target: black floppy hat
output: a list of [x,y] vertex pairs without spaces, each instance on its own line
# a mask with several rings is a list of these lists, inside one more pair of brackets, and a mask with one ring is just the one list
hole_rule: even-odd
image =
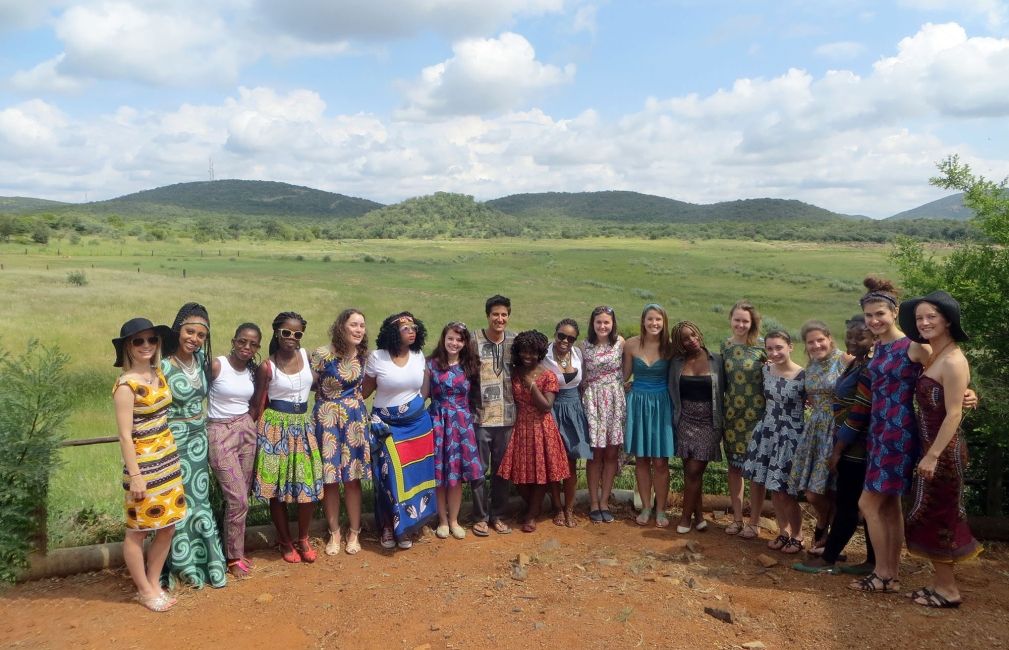
[[899,309],[899,323],[902,331],[912,340],[918,343],[924,343],[928,342],[919,333],[916,325],[915,310],[920,303],[924,302],[934,305],[948,322],[951,337],[958,342],[966,341],[970,338],[961,326],[961,315],[959,303],[946,291],[938,290],[925,296],[906,300],[901,303]]
[[119,337],[111,340],[116,352],[116,359],[113,367],[122,367],[124,359],[124,344],[132,337],[136,334],[148,330],[154,330],[163,341],[168,337],[172,335],[172,331],[170,327],[163,325],[159,325],[155,326],[149,319],[141,317],[137,317],[128,321],[122,325]]

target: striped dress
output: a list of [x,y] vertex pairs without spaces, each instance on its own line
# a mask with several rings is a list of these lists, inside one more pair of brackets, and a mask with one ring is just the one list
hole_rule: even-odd
[[139,469],[146,483],[146,494],[143,499],[135,500],[130,496],[130,477],[127,468],[123,468],[122,483],[125,493],[126,528],[132,530],[155,530],[171,526],[183,520],[187,512],[181,476],[180,462],[174,438],[169,430],[167,418],[168,407],[172,404],[172,396],[164,375],[158,369],[157,374],[158,384],[154,388],[132,379],[120,377],[114,386],[113,393],[122,385],[128,386],[134,395],[132,438]]

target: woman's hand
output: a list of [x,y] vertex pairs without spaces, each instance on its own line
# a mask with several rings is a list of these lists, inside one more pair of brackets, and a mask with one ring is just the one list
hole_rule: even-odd
[[130,476],[130,496],[135,501],[139,501],[145,498],[147,485],[146,481],[141,474]]
[[917,471],[922,478],[926,480],[931,480],[934,476],[937,463],[937,457],[934,457],[930,454],[925,454],[922,458],[917,467]]

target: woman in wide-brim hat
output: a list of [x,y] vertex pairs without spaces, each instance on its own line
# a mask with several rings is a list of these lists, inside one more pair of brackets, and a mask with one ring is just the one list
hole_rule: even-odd
[[[123,548],[125,561],[138,591],[138,601],[152,611],[167,611],[176,601],[161,589],[159,577],[170,547],[175,525],[184,519],[187,513],[179,459],[174,439],[168,427],[167,412],[172,402],[172,395],[159,365],[162,343],[171,333],[170,327],[153,325],[147,318],[134,318],[123,325],[119,337],[112,340],[116,355],[114,366],[124,368],[113,389],[117,425],[124,464],[122,483],[125,493],[126,531]],[[152,530],[155,534],[144,560],[144,540]]]
[[919,440],[923,454],[917,465],[912,492],[915,500],[905,519],[905,539],[909,552],[931,560],[934,570],[934,584],[911,593],[915,603],[925,606],[947,608],[960,606],[960,596],[953,573],[953,564],[976,557],[983,550],[970,531],[962,502],[964,474],[967,464],[967,447],[960,433],[963,394],[970,380],[969,363],[957,343],[968,338],[961,325],[959,304],[945,291],[936,291],[926,296],[906,301],[900,305],[900,321],[909,338],[931,347],[915,386]]

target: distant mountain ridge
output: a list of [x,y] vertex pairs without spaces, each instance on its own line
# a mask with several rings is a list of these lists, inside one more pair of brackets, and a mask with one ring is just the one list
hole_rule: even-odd
[[887,220],[939,219],[946,219],[960,221],[966,221],[972,219],[975,215],[974,211],[964,205],[963,201],[964,193],[957,193],[899,213],[887,218]]
[[0,197],[0,214],[21,213],[47,209],[52,208],[59,208],[70,204],[52,200],[24,197]]
[[512,195],[488,201],[484,204],[508,214],[527,217],[564,217],[608,221],[651,223],[659,222],[678,223],[698,223],[714,221],[734,221],[803,220],[814,221],[826,219],[868,219],[864,217],[840,214],[796,200],[761,198],[720,202],[712,204],[696,204],[630,191],[599,191],[575,193],[554,192]]

